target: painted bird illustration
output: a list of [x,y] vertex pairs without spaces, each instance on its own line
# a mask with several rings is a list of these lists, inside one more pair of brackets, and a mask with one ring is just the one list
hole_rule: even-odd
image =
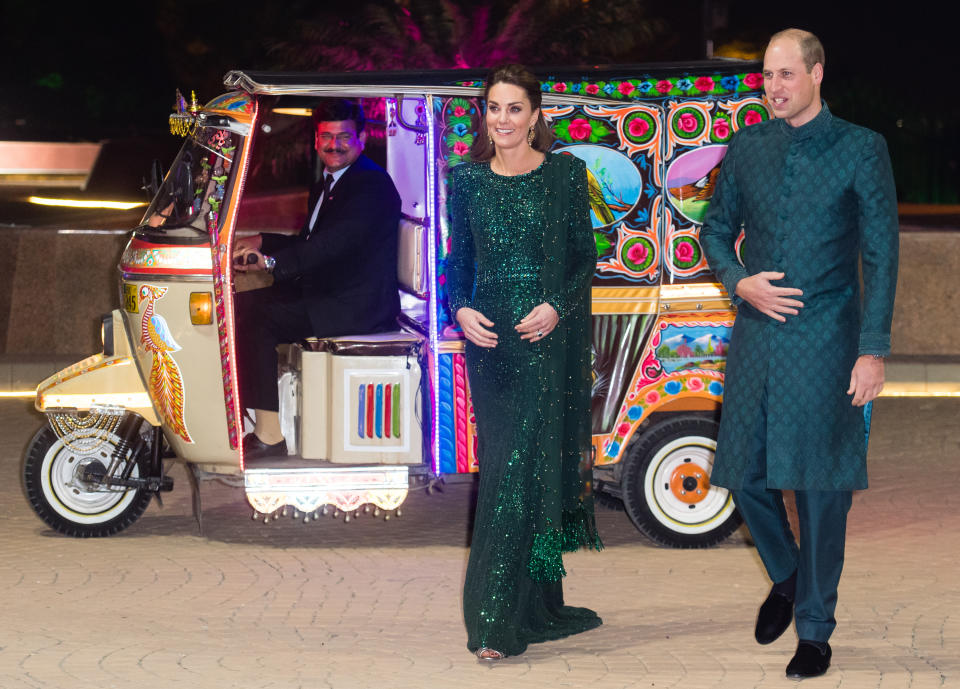
[[604,197],[603,191],[599,182],[591,170],[587,167],[588,193],[588,198],[591,209],[602,225],[608,225],[614,222],[615,218]]
[[682,201],[690,200],[705,201],[712,198],[716,180],[719,174],[720,168],[719,164],[702,177],[695,182],[677,187],[671,187],[669,190],[674,197]]
[[154,400],[164,420],[177,435],[188,442],[193,442],[184,422],[184,391],[182,377],[178,364],[169,353],[182,349],[173,338],[165,319],[155,312],[155,303],[167,293],[168,288],[142,284],[139,291],[140,304],[146,303],[142,310],[140,343],[144,349],[152,353],[152,364],[148,382]]

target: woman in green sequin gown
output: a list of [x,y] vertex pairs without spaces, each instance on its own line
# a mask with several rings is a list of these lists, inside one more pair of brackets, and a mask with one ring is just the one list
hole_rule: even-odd
[[[595,529],[590,489],[589,360],[589,286],[597,258],[589,215],[584,164],[573,156],[546,154],[554,138],[539,112],[539,88],[524,88],[533,75],[516,65],[495,69],[488,81],[486,121],[491,140],[474,147],[474,161],[454,167],[449,202],[453,231],[447,283],[451,308],[467,337],[466,358],[478,436],[480,486],[463,602],[469,649],[485,660],[523,653],[529,643],[565,637],[602,624],[594,611],[564,605],[561,581],[564,572],[561,553],[583,546],[602,548]],[[522,99],[526,110],[512,107]]]

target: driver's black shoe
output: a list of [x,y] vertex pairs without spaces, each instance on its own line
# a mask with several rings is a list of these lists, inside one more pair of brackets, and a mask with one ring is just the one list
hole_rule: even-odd
[[803,679],[821,676],[825,674],[830,665],[832,651],[828,643],[817,644],[800,640],[795,654],[786,668],[786,677],[793,679]]
[[778,639],[789,626],[793,618],[794,601],[776,591],[772,590],[760,608],[758,614],[755,629],[755,637],[757,642],[761,644],[769,644]]
[[255,434],[251,432],[243,437],[243,442],[244,457],[245,461],[268,458],[282,459],[287,456],[287,448],[285,440],[281,440],[279,443],[271,444],[267,444],[261,441]]

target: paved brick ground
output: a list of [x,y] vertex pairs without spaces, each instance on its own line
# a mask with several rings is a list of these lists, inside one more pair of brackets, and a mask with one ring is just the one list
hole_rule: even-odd
[[[347,524],[328,517],[306,525],[291,521],[253,522],[240,490],[214,483],[203,485],[205,532],[201,538],[190,515],[190,496],[182,469],[173,471],[179,486],[160,509],[155,503],[135,526],[116,538],[81,541],[52,535],[30,512],[19,487],[19,456],[38,420],[23,401],[0,401],[0,513],[4,527],[0,541],[0,689],[115,687],[143,689],[181,687],[265,689],[463,687],[743,688],[795,686],[782,673],[796,643],[792,631],[767,648],[752,642],[754,613],[768,586],[757,558],[741,533],[712,551],[679,551],[653,547],[638,536],[622,512],[604,511],[599,515],[607,550],[568,556],[567,600],[596,608],[605,625],[578,637],[531,647],[525,656],[482,667],[467,653],[460,615],[460,590],[465,564],[471,485],[451,485],[442,496],[411,495],[401,519],[388,522],[365,517]],[[893,689],[960,686],[960,476],[959,400],[885,400],[878,402],[870,456],[872,489],[856,496],[850,519],[847,565],[841,585],[833,666],[825,678],[807,681],[804,686]]]

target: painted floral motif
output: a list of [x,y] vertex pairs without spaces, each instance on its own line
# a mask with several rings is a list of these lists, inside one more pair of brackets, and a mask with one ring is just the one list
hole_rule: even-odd
[[750,73],[744,75],[743,80],[744,84],[748,89],[757,90],[763,86],[763,78],[761,73]]
[[723,114],[718,114],[713,121],[711,131],[711,141],[718,143],[724,143],[728,141],[732,134],[732,129],[729,118]]
[[468,100],[461,98],[452,98],[445,110],[447,130],[445,140],[449,156],[449,162],[451,166],[465,160],[469,160],[469,152],[476,135],[472,130],[473,118],[476,112],[476,107]]
[[681,237],[674,240],[672,244],[673,261],[678,268],[687,269],[696,265],[700,260],[701,254],[701,250],[696,240],[690,237]]
[[624,242],[621,252],[621,260],[628,269],[634,272],[642,272],[649,268],[655,257],[655,251],[653,246],[649,240],[643,237],[634,237]]
[[560,119],[554,126],[554,130],[559,139],[568,143],[586,143],[597,143],[612,133],[603,121],[582,117],[576,117],[571,119]]
[[689,107],[678,110],[671,120],[671,126],[676,136],[682,139],[694,139],[701,135],[705,126],[705,119],[702,113],[696,108]]
[[727,95],[759,90],[763,83],[762,76],[758,73],[747,73],[736,75],[704,75],[666,79],[634,79],[618,81],[576,82],[543,81],[541,87],[544,92],[563,93],[567,92],[584,94],[614,100],[639,100],[654,96],[669,97],[674,96]]
[[644,112],[638,112],[632,114],[626,119],[624,128],[627,136],[633,144],[643,144],[648,142],[656,133],[656,123],[652,116]]
[[694,82],[694,87],[700,91],[706,93],[712,91],[715,87],[715,82],[711,77],[705,76],[697,78]]
[[752,103],[742,107],[737,113],[737,120],[738,128],[754,125],[769,119],[769,114],[766,108],[761,105]]

